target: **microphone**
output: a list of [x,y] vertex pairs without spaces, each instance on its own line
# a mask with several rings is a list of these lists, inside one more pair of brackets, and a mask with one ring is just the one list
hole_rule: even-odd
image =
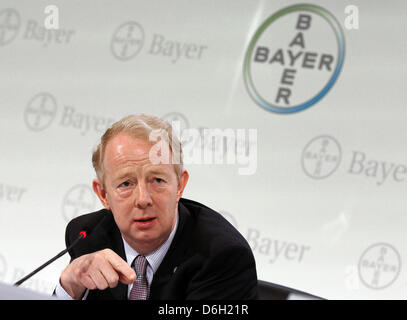
[[30,278],[44,268],[65,254],[79,242],[79,240],[83,239],[87,237],[89,233],[89,229],[85,229],[81,231],[80,231],[78,236],[76,240],[67,248],[59,253],[54,257],[39,267],[29,274],[24,277],[18,281],[14,283],[14,286],[18,286]]

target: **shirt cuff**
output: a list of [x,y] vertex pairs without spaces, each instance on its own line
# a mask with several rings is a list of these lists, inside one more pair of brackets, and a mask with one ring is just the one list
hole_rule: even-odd
[[[59,281],[55,289],[54,293],[57,298],[63,300],[74,300],[63,288]],[[86,300],[86,299],[88,295],[89,291],[87,288],[81,300]]]

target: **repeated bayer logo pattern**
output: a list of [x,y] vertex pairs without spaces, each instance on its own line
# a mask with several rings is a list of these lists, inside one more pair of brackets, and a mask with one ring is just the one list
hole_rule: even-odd
[[56,99],[52,95],[48,93],[43,92],[36,95],[28,102],[24,115],[25,122],[28,128],[34,131],[40,131],[45,129],[49,127],[54,119],[56,115],[57,111],[57,104]]
[[144,41],[144,32],[142,27],[138,23],[134,22],[126,22],[118,27],[115,31],[112,37],[111,44],[111,51],[114,57],[120,60],[124,61],[129,60],[136,56],[140,51],[143,45]]
[[333,174],[337,169],[341,161],[341,148],[339,143],[334,137],[326,135],[322,135],[314,138],[307,144],[303,150],[301,160],[302,167],[305,174],[314,179],[321,179],[326,178]]
[[74,218],[80,215],[84,214],[89,213],[95,210],[96,199],[90,187],[86,185],[76,185],[69,190],[66,194],[63,200],[62,205],[62,212],[64,219],[68,222]]
[[10,43],[15,39],[18,34],[20,28],[21,22],[19,14],[16,10],[12,9],[5,9],[0,12],[0,46],[6,45]]
[[399,275],[401,268],[401,260],[399,252],[392,245],[385,243],[378,243],[372,245],[365,250],[361,256],[358,267],[360,279],[364,285],[372,289],[383,289],[388,287],[395,282]]

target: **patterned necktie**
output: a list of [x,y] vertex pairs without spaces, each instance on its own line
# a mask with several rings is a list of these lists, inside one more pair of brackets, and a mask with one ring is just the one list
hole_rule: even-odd
[[148,261],[144,255],[138,255],[133,262],[132,266],[135,270],[137,276],[129,295],[129,300],[144,300],[148,299],[149,288],[146,276],[146,272]]

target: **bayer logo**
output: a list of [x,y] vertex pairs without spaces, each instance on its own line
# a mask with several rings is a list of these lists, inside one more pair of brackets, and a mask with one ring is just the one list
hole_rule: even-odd
[[42,92],[36,95],[28,102],[24,115],[25,122],[28,128],[34,131],[40,131],[48,128],[56,116],[57,104],[56,100],[51,94]]
[[16,37],[18,33],[21,23],[19,14],[16,10],[12,9],[5,9],[0,12],[0,46],[6,45],[13,41]]
[[245,57],[243,70],[245,83],[249,94],[256,103],[265,110],[280,113],[293,113],[306,109],[322,99],[335,83],[343,64],[345,48],[344,43],[344,36],[339,23],[333,15],[326,10],[318,6],[306,4],[298,4],[281,9],[270,16],[260,25],[251,39]]
[[341,147],[337,140],[331,136],[325,135],[314,137],[304,148],[301,159],[301,163],[305,174],[314,179],[320,179],[327,178],[335,172],[341,161]]
[[136,56],[142,48],[144,40],[144,32],[142,27],[138,23],[134,22],[126,22],[117,28],[112,37],[111,44],[111,51],[114,56],[118,59],[124,61],[129,60]]
[[360,279],[364,285],[372,289],[383,289],[389,286],[397,280],[401,267],[401,260],[400,255],[396,249],[392,245],[385,243],[378,243],[372,245],[364,251],[360,258],[358,267]]
[[86,185],[76,185],[68,191],[63,200],[62,205],[62,211],[64,219],[68,222],[74,218],[82,214],[89,213],[95,209],[96,201],[94,194],[90,187]]

